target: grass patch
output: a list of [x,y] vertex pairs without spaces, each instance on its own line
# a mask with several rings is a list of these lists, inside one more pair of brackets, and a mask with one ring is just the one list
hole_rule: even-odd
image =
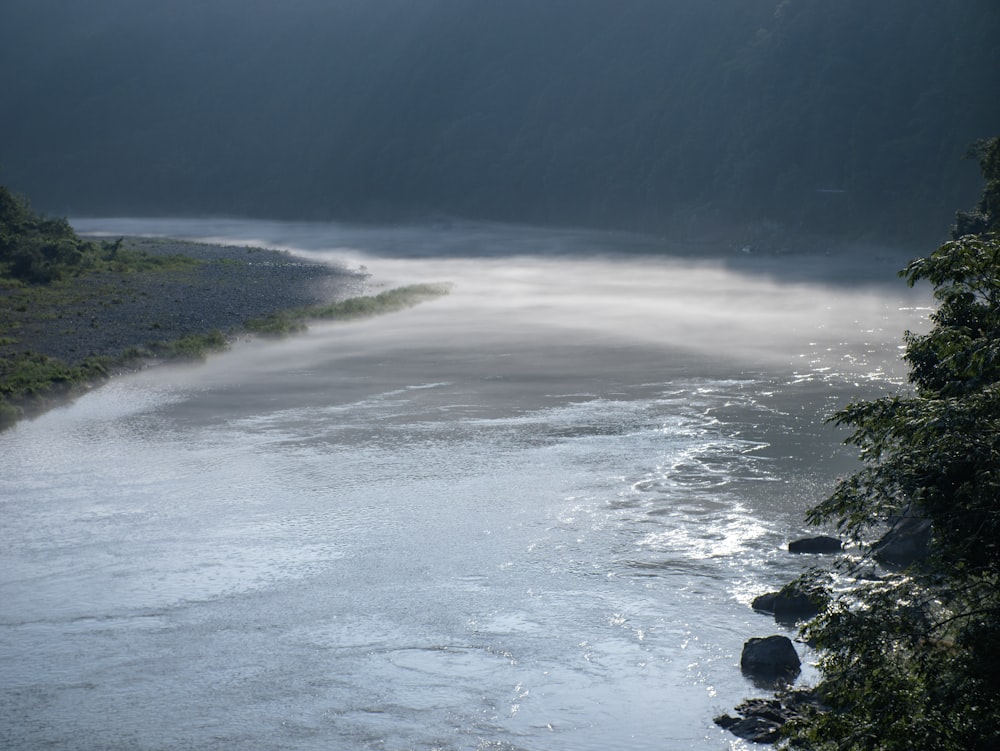
[[226,337],[217,330],[205,334],[193,335],[172,341],[152,342],[144,348],[129,347],[120,357],[90,357],[75,365],[70,365],[58,359],[28,351],[0,357],[0,430],[10,426],[27,413],[38,412],[86,387],[106,380],[113,369],[144,359],[155,358],[166,360],[202,360],[211,352],[225,349],[228,345]]
[[229,346],[224,334],[216,329],[207,333],[191,335],[176,340],[153,342],[148,345],[149,354],[154,357],[172,360],[203,360],[210,352],[224,350]]
[[0,358],[0,429],[10,426],[26,412],[42,409],[55,400],[67,396],[76,386],[103,380],[107,378],[112,361],[107,358],[88,358],[78,365],[68,365],[62,361],[32,352],[23,352]]
[[157,271],[173,271],[190,269],[201,265],[204,261],[188,256],[178,254],[166,255],[153,255],[140,250],[121,248],[113,259],[105,260],[102,270],[126,274],[131,273]]
[[[57,360],[32,352],[23,352],[0,360],[0,395],[5,398],[18,397],[32,398],[58,387],[76,382],[91,375],[91,368],[84,365],[74,367]],[[93,375],[101,375],[101,370],[97,367]]]
[[272,313],[266,316],[247,321],[244,325],[245,331],[266,337],[279,337],[302,331],[307,328],[299,311],[285,311]]
[[360,296],[327,305],[310,306],[272,314],[245,322],[245,330],[263,336],[282,336],[298,332],[307,328],[306,322],[310,320],[352,320],[400,311],[437,297],[449,294],[450,284],[418,284],[396,288],[371,296]]

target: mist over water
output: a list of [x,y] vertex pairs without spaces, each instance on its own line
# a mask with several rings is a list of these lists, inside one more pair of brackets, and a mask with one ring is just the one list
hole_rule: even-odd
[[[878,248],[840,249],[823,254],[774,255],[752,249],[694,249],[649,236],[580,230],[556,230],[493,224],[451,224],[440,227],[370,227],[332,224],[228,220],[75,220],[78,229],[112,235],[140,233],[232,244],[284,248],[316,260],[368,270],[372,275],[371,291],[414,282],[447,282],[454,285],[450,296],[400,317],[366,323],[346,333],[338,326],[337,342],[361,336],[363,346],[377,346],[371,337],[411,341],[418,331],[426,331],[426,345],[456,348],[507,341],[515,348],[605,345],[646,349],[662,365],[662,348],[684,350],[721,363],[722,370],[776,365],[808,370],[822,358],[822,367],[863,377],[900,376],[904,372],[886,346],[897,347],[904,327],[920,325],[920,308],[929,298],[906,288],[894,275],[910,256]],[[857,349],[877,357],[864,359]],[[600,358],[587,366],[601,368]]]
[[849,275],[836,258],[780,259],[722,252],[710,260],[656,254],[658,240],[630,236],[483,225],[418,228],[375,228],[212,220],[79,220],[80,231],[188,237],[289,248],[308,257],[370,271],[369,291],[420,281],[450,282],[451,294],[404,312],[359,322],[313,325],[306,334],[276,342],[246,341],[198,366],[156,368],[128,376],[0,436],[0,704],[3,745],[16,748],[533,749],[742,748],[710,720],[760,689],[739,675],[739,652],[746,638],[783,632],[772,620],[748,609],[752,597],[780,585],[811,562],[783,553],[788,538],[803,534],[802,512],[854,465],[838,431],[821,420],[840,404],[899,386],[904,370],[896,358],[903,329],[920,329],[928,298],[891,278],[901,259],[854,257]]

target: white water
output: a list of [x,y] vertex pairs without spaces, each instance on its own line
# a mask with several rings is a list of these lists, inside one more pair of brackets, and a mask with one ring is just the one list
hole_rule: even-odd
[[724,265],[657,258],[637,238],[499,227],[385,230],[255,222],[93,220],[75,222],[83,231],[165,234],[279,246],[372,271],[372,289],[414,281],[452,281],[451,295],[405,312],[357,323],[316,325],[305,335],[274,343],[246,342],[198,367],[158,368],[121,379],[0,436],[0,746],[21,749],[723,749],[744,747],[711,721],[759,689],[738,672],[745,639],[784,631],[769,618],[751,611],[748,602],[813,563],[782,552],[788,538],[803,535],[802,515],[854,461],[824,417],[850,399],[884,392],[902,378],[897,346],[904,328],[919,328],[925,299],[900,285],[824,284],[786,273],[793,262],[748,273]]

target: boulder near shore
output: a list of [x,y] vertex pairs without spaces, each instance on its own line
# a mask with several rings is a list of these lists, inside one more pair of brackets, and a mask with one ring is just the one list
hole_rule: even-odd
[[841,540],[837,538],[826,536],[816,536],[818,537],[805,538],[788,542],[788,550],[791,553],[802,554],[834,554],[843,551],[843,544]]

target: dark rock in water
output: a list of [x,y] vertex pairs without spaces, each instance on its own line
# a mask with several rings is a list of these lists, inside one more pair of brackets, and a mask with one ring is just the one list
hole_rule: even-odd
[[873,549],[875,559],[882,563],[904,568],[926,559],[929,553],[932,534],[932,520],[918,516],[907,514],[897,517],[891,528],[875,545]]
[[752,601],[751,606],[755,610],[772,614],[774,613],[775,605],[775,601],[779,594],[778,592],[768,592],[757,597]]
[[788,548],[789,552],[794,553],[819,554],[828,554],[840,552],[843,548],[843,544],[839,539],[827,536],[820,536],[811,538],[805,538],[793,541],[789,543]]
[[[763,716],[759,716],[751,712],[748,716],[740,718],[729,715],[724,715],[714,718],[714,722],[721,727],[728,730],[738,737],[756,743],[775,743],[780,736],[780,729],[783,722],[776,722]],[[780,706],[779,702],[775,701],[770,703]]]
[[741,668],[745,674],[766,679],[792,677],[800,673],[801,663],[793,644],[789,638],[781,635],[774,635],[764,638],[752,638],[744,644],[741,659]]
[[752,603],[753,609],[774,615],[775,619],[783,623],[793,623],[810,619],[822,611],[824,603],[820,597],[809,595],[793,585],[788,585],[778,592],[766,593],[755,598]]
[[824,607],[807,594],[800,591],[796,591],[790,594],[780,593],[774,604],[774,615],[777,620],[783,622],[795,622],[808,620],[819,614]]
[[782,693],[773,699],[750,699],[737,706],[735,710],[741,717],[734,717],[727,714],[714,718],[714,722],[721,727],[728,730],[738,737],[755,743],[775,743],[780,737],[781,727],[791,719],[813,709],[824,709],[816,697],[812,690],[800,690]]

